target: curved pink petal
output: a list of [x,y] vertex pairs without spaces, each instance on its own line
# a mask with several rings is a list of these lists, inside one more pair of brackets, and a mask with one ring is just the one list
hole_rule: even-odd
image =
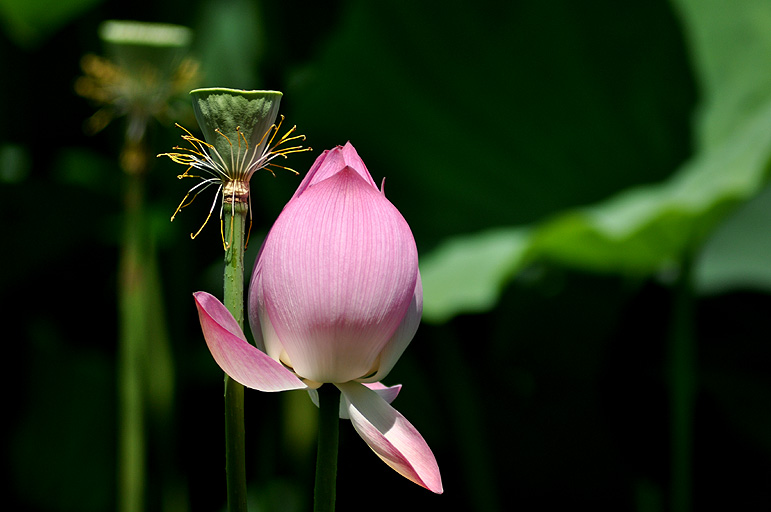
[[351,143],[347,142],[340,150],[342,154],[345,165],[352,168],[374,188],[378,189],[377,185],[374,181],[366,166]]
[[[364,386],[374,391],[389,404],[393,402],[401,390],[402,386],[403,385],[399,384],[392,386],[386,386],[379,382],[372,383],[363,383]],[[342,419],[351,419],[348,415],[348,408],[350,404],[344,397],[341,401],[341,405],[339,417]],[[307,390],[312,403],[317,407],[319,407],[319,400],[317,388],[309,388]]]
[[261,299],[262,294],[257,290],[262,288],[259,283],[260,275],[260,269],[259,262],[264,246],[264,240],[257,255],[253,269],[247,294],[247,299],[246,310],[247,316],[256,347],[271,356],[271,352],[266,347],[261,321],[260,314],[261,307],[259,303]]
[[415,291],[418,270],[416,245],[408,225],[396,208],[374,187],[350,167],[345,167],[334,175],[310,187],[288,204],[275,223],[264,245],[259,265],[262,300],[271,324],[297,375],[318,382],[344,382],[365,377],[376,371],[378,357],[404,318]]
[[247,387],[263,391],[280,391],[306,388],[305,384],[281,364],[247,342],[245,336],[236,321],[224,305],[216,298],[205,292],[196,292],[194,296],[204,337],[213,357],[222,370],[236,381]]
[[259,340],[257,346],[275,360],[281,360],[283,354],[283,361],[286,362],[287,356],[281,343],[266,312],[264,296],[262,289],[262,281],[261,250],[255,265],[252,275],[249,290],[248,315],[251,329],[256,341]]
[[329,158],[334,158],[330,154],[335,152],[338,148],[333,148],[335,149],[323,151],[317,158],[303,179],[293,195],[287,205],[293,200],[302,194],[314,181],[316,175],[324,162]]
[[379,366],[376,373],[370,377],[362,380],[362,382],[370,382],[382,380],[386,377],[403,353],[413,338],[418,328],[422,314],[423,300],[423,292],[420,274],[418,273],[416,285],[412,300],[409,306],[406,314],[389,341],[381,353]]
[[328,178],[331,177],[345,167],[349,166],[374,188],[378,188],[377,187],[363,161],[360,157],[351,143],[347,142],[344,146],[338,146],[330,150],[324,151],[316,160],[295,192],[291,199],[294,199],[299,196],[309,187],[315,185]]
[[418,431],[397,411],[388,404],[374,391],[359,383],[349,382],[336,385],[342,392],[348,404],[348,413],[355,429],[375,453],[387,464],[403,476],[435,493],[443,493],[440,473],[434,455]]
[[[395,385],[390,387],[386,386],[379,382],[364,384],[365,386],[374,391],[389,404],[397,397],[403,385]],[[341,400],[339,416],[342,419],[350,419],[348,411],[350,404],[346,399]],[[316,407],[319,407],[319,399],[317,389],[308,389],[309,396]]]
[[[389,404],[393,402],[398,395],[403,385],[399,384],[390,387],[386,386],[379,382],[374,382],[372,383],[364,383],[363,385],[374,391],[384,400]],[[341,402],[339,417],[342,419],[350,419],[348,409],[350,404],[344,396]],[[311,398],[318,407],[318,397],[311,396]]]
[[371,383],[365,383],[364,386],[374,391],[380,395],[388,404],[392,403],[398,395],[403,385],[399,384],[392,386],[386,386],[380,382],[373,382]]

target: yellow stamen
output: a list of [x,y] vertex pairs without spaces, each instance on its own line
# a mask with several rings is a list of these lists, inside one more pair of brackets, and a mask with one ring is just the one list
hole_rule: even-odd
[[265,147],[270,147],[276,134],[277,134],[284,120],[284,116],[282,115],[281,114],[280,119],[278,125],[274,124],[268,130],[265,134],[270,133],[271,129],[275,129],[268,142]]
[[[160,153],[157,157],[166,156],[176,163],[188,167],[178,178],[197,178],[202,181],[189,190],[171,217],[172,222],[181,210],[193,203],[196,197],[210,186],[218,185],[217,191],[206,219],[197,232],[191,234],[191,239],[195,239],[201,232],[211,217],[221,191],[223,207],[226,200],[234,209],[236,203],[246,202],[250,221],[245,244],[245,248],[248,244],[253,222],[248,180],[255,171],[265,169],[275,176],[273,168],[283,169],[299,175],[294,169],[270,162],[280,156],[286,159],[288,154],[313,150],[299,145],[282,148],[278,147],[293,140],[305,140],[305,135],[292,135],[296,130],[296,125],[279,137],[277,135],[284,120],[284,115],[277,124],[273,124],[264,133],[257,147],[261,146],[267,137],[268,141],[261,154],[249,155],[250,143],[240,127],[236,127],[237,139],[236,144],[218,128],[214,131],[226,139],[231,147],[229,167],[214,145],[198,138],[181,125],[175,124],[186,133],[180,137],[190,146],[172,148],[180,152]],[[224,250],[228,250],[232,245],[234,230],[232,223],[226,238],[221,206],[220,211],[220,232]],[[210,176],[190,173],[194,168],[207,172]],[[239,151],[239,156],[234,155],[234,151]]]
[[273,163],[269,163],[267,164],[266,165],[266,169],[273,174],[273,172],[271,169],[267,169],[267,166],[273,167],[277,167],[291,172],[295,174],[295,175],[299,175],[299,173],[295,170],[291,168],[277,164]]
[[250,215],[249,221],[249,226],[246,237],[244,248],[245,250],[248,248],[248,244],[250,239],[250,235],[252,227],[252,224],[251,207],[249,211]]

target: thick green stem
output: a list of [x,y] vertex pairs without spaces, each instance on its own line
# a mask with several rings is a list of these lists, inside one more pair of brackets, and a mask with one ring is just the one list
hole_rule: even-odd
[[[245,456],[244,395],[243,386],[225,375],[225,386],[226,471],[228,508],[229,512],[247,512],[247,498]],[[224,304],[242,328],[244,324],[244,241],[247,204],[238,202],[233,204],[225,197],[224,211],[225,215],[223,230],[225,247],[224,294]]]
[[314,512],[335,512],[337,463],[340,396],[340,392],[334,385],[326,384],[318,388],[320,414],[319,419],[318,442],[314,499]]
[[227,494],[228,508],[229,512],[245,512],[247,508],[247,498],[245,464],[245,439],[244,416],[244,387],[225,374],[225,397],[226,461]]
[[695,394],[696,369],[695,356],[695,344],[693,332],[693,317],[692,266],[691,259],[687,257],[682,264],[674,301],[672,328],[669,344],[668,364],[669,370],[670,404],[671,479],[670,490],[670,512],[691,512],[693,420],[693,413]]

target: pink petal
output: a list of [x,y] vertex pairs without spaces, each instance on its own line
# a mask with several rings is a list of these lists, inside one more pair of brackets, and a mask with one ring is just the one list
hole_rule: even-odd
[[[402,387],[400,384],[389,387],[379,382],[375,382],[371,383],[363,383],[364,386],[374,391],[384,400],[390,405],[398,395]],[[350,404],[345,398],[341,402],[339,417],[342,419],[350,419],[348,411]],[[311,397],[314,403],[318,406],[318,397],[316,394],[315,398],[311,393]]]
[[[364,384],[364,385],[375,392],[388,403],[392,403],[399,393],[402,387],[401,384],[389,387],[379,382]],[[350,419],[348,411],[350,404],[346,399],[341,400],[339,416],[342,419]],[[317,389],[307,389],[313,404],[319,407],[319,399]]]
[[247,294],[247,316],[256,347],[271,356],[270,350],[267,350],[262,329],[260,314],[263,309],[260,304],[261,298],[260,267],[259,263],[264,246],[264,240],[257,255],[253,269]]
[[[379,395],[384,400],[389,403],[393,402],[399,394],[402,389],[402,385],[398,384],[389,387],[379,382],[372,382],[364,385]],[[348,403],[346,400],[342,400],[340,404],[340,417],[345,420],[349,420],[348,413]],[[319,405],[319,392],[315,389],[309,389],[308,393],[311,397],[311,401],[317,408]]]
[[364,386],[374,391],[380,395],[388,404],[392,403],[398,395],[402,387],[401,383],[390,387],[384,385],[380,382],[374,382],[372,383],[365,383]]
[[376,454],[387,464],[403,476],[416,483],[438,494],[443,492],[440,473],[434,455],[417,430],[399,413],[389,405],[375,392],[358,383],[335,384],[342,392],[349,405],[348,410],[354,428]]
[[262,290],[262,270],[261,259],[262,249],[261,249],[256,261],[253,271],[249,291],[249,317],[250,325],[257,346],[273,359],[278,360],[283,356],[285,363],[287,357],[282,344],[275,331],[266,311],[263,291]]
[[327,159],[327,157],[333,158],[330,153],[336,152],[337,148],[323,151],[317,158],[305,176],[293,195],[289,202],[300,196],[312,183],[315,183],[315,177],[321,166]]
[[215,360],[225,373],[244,386],[262,391],[280,391],[306,388],[305,384],[281,364],[247,342],[245,336],[236,321],[224,305],[216,298],[205,292],[196,292],[194,296],[203,333],[207,344]]
[[362,382],[378,381],[386,377],[403,353],[413,338],[418,328],[422,314],[423,298],[422,284],[419,272],[413,297],[406,314],[391,338],[381,353],[379,367],[376,373],[371,377],[362,380]]
[[311,187],[288,204],[275,223],[264,245],[259,263],[262,300],[271,324],[297,375],[318,382],[342,382],[362,378],[376,371],[375,363],[406,314],[414,295],[417,277],[417,250],[409,226],[395,207],[373,186],[350,167],[345,167],[333,176]]
[[354,169],[361,176],[366,180],[376,189],[378,188],[366,166],[351,143],[347,142],[341,149],[345,165]]
[[330,150],[324,151],[316,160],[308,172],[291,199],[294,199],[299,196],[309,187],[315,185],[328,178],[333,176],[342,169],[349,166],[374,188],[378,188],[377,187],[364,163],[350,142],[347,142],[345,146],[338,146]]

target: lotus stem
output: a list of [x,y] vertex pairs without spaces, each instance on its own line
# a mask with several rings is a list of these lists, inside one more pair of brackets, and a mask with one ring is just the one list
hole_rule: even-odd
[[[229,512],[247,512],[247,498],[245,456],[244,389],[242,385],[225,375],[225,423],[227,498]],[[226,244],[224,278],[224,304],[243,329],[244,322],[244,244],[247,204],[239,202],[234,203],[225,198],[223,231]]]
[[693,437],[693,415],[696,377],[695,346],[693,325],[692,257],[686,256],[681,264],[681,269],[675,292],[671,333],[669,343],[668,361],[670,398],[670,430],[671,460],[670,511],[675,512],[691,512]]
[[340,397],[340,392],[334,385],[326,384],[318,388],[319,400],[319,414],[318,447],[316,466],[315,488],[314,495],[314,512],[334,512],[335,508],[337,464]]

